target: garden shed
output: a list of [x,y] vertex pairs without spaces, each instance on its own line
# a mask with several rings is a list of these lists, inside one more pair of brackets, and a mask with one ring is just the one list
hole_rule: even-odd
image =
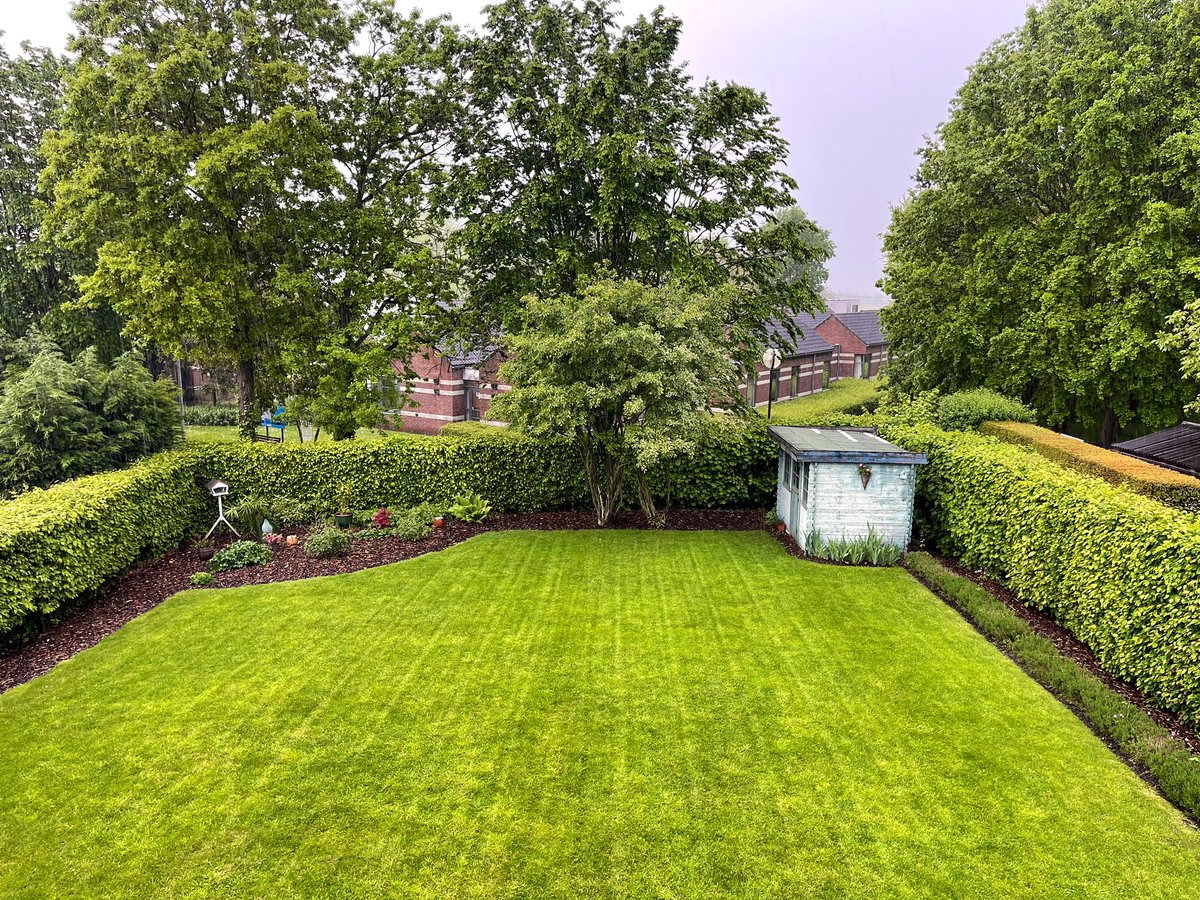
[[841,538],[851,540],[867,537],[873,530],[884,542],[905,548],[910,540],[917,466],[927,462],[925,454],[910,452],[883,439],[873,429],[772,426],[767,432],[779,447],[777,513],[792,537],[804,549],[811,533],[818,532],[823,539]]

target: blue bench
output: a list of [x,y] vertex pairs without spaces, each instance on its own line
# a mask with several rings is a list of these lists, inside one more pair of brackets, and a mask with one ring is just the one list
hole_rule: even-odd
[[[264,429],[264,439],[268,441],[283,443],[287,422],[277,421],[284,415],[284,408],[281,404],[273,413],[268,413],[262,416],[261,424]],[[271,433],[277,431],[277,436]]]

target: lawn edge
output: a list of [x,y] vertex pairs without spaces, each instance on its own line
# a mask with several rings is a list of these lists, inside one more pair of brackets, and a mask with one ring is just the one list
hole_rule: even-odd
[[1180,812],[1193,827],[1200,827],[1200,756],[1192,754],[1186,743],[1155,722],[1146,712],[1116,692],[1040,634],[996,597],[972,580],[954,572],[925,552],[908,553],[903,565],[914,578],[964,618],[978,632],[1044,688],[1105,743],[1125,765]]

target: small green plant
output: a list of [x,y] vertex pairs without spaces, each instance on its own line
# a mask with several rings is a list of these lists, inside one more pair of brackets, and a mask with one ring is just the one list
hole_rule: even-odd
[[204,586],[211,585],[214,581],[213,575],[208,572],[201,571],[193,574],[190,579],[191,585],[199,587]]
[[903,550],[899,546],[885,542],[870,526],[867,537],[850,539],[842,537],[838,538],[823,539],[818,531],[810,531],[806,544],[806,549],[809,556],[852,565],[892,566],[897,564],[903,556]]
[[775,509],[771,509],[766,514],[766,524],[769,528],[773,528],[780,524],[781,520]]
[[209,564],[210,571],[219,572],[268,563],[272,557],[272,552],[267,545],[253,541],[243,540],[234,543],[224,549],[217,552]]
[[337,491],[337,503],[338,511],[342,514],[349,514],[352,512],[355,493],[353,483],[349,482],[342,482]]
[[334,528],[323,527],[311,535],[305,543],[304,548],[307,555],[319,558],[329,558],[342,555],[349,546],[351,538],[345,532]]
[[450,513],[456,518],[469,523],[482,523],[492,511],[492,505],[476,492],[468,492],[458,496],[450,508]]

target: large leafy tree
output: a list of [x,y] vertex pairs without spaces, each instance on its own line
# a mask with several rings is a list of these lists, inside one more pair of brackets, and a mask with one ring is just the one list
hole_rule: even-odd
[[912,389],[988,386],[1031,402],[1042,419],[1053,425],[1072,424],[1096,428],[1103,444],[1113,440],[1121,423],[1173,424],[1186,397],[1176,357],[1157,341],[1170,314],[1198,297],[1200,229],[1197,202],[1199,68],[1194,47],[1198,4],[1193,0],[1052,0],[1030,11],[1025,25],[987,49],[956,96],[950,118],[923,150],[915,192],[895,210],[885,241],[886,263],[883,286],[896,302],[885,314],[895,358],[892,378]]
[[81,280],[83,303],[112,303],[127,319],[131,335],[174,354],[237,365],[243,428],[250,429],[263,392],[255,375],[276,358],[295,327],[310,320],[315,291],[304,271],[296,239],[314,202],[337,179],[318,105],[353,37],[353,28],[336,0],[82,0],[73,12],[78,31],[73,47],[78,58],[69,76],[61,127],[47,139],[44,183],[55,199],[46,224],[61,247],[97,254],[95,271]]
[[820,261],[825,251],[805,239],[812,229],[806,220],[790,218],[775,228],[764,228],[776,211],[792,205],[793,180],[782,171],[787,148],[764,94],[738,84],[693,83],[677,58],[681,21],[658,10],[627,25],[618,25],[613,0],[504,0],[488,8],[486,25],[472,49],[467,77],[475,123],[461,131],[447,199],[463,223],[451,242],[465,254],[468,303],[462,311],[468,328],[514,328],[524,294],[569,295],[595,277],[633,279],[654,287],[680,280],[701,289],[733,281],[740,288],[737,298],[725,311],[735,335],[749,346],[763,337],[764,322],[792,311],[818,309],[821,301],[807,281],[779,279],[779,260]]
[[524,298],[521,309],[522,327],[506,340],[512,356],[500,370],[512,389],[494,401],[491,413],[535,435],[567,436],[580,452],[599,525],[607,525],[620,507],[628,477],[635,478],[643,508],[652,521],[658,516],[645,476],[649,466],[665,458],[688,453],[695,449],[691,438],[712,403],[735,409],[740,379],[729,357],[729,345],[724,320],[736,294],[727,288],[701,295],[678,284],[655,288],[629,280],[596,282],[576,295]]
[[77,351],[89,344],[97,344],[106,356],[115,353],[119,338],[120,322],[106,306],[89,315],[84,310],[64,309],[76,297],[72,275],[82,267],[81,261],[52,247],[42,239],[41,226],[46,197],[38,190],[38,176],[44,162],[39,147],[59,117],[65,61],[51,51],[24,43],[19,54],[13,57],[0,45],[0,331],[21,338],[32,328],[52,333],[69,349]]
[[462,50],[456,31],[441,20],[399,15],[388,1],[363,4],[357,21],[361,39],[337,72],[330,92],[322,104],[336,176],[304,222],[305,230],[296,237],[304,246],[305,275],[317,290],[312,320],[294,334],[281,358],[285,370],[279,380],[288,387],[297,413],[340,438],[378,422],[380,395],[369,386],[390,382],[392,358],[409,358],[409,347],[427,335],[452,287],[441,237],[443,222],[430,194],[445,176],[445,156],[463,116],[463,83],[457,71]]

